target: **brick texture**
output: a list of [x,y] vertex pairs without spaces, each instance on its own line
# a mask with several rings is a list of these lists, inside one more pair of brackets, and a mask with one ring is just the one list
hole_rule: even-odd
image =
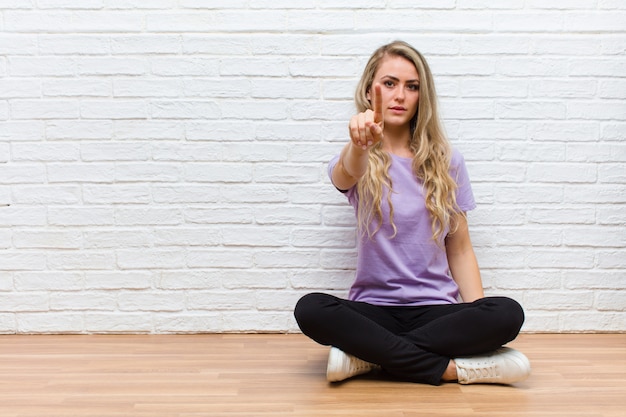
[[509,295],[526,306],[525,332],[626,331],[626,15],[625,0],[536,1],[447,1],[367,0],[268,1],[132,0],[1,0],[0,5],[0,333],[64,333],[297,332],[292,310],[298,297],[313,290],[345,295],[355,267],[355,237],[352,211],[326,178],[326,162],[345,144],[354,86],[371,51],[394,38],[409,41],[427,57],[434,73],[449,140],[465,155],[479,206],[468,218],[488,295]]

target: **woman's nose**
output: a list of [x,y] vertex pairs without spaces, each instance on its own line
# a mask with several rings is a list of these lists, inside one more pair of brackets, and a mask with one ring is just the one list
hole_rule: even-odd
[[401,87],[397,89],[395,96],[396,100],[401,101],[403,101],[405,97],[404,90],[404,89],[405,88]]

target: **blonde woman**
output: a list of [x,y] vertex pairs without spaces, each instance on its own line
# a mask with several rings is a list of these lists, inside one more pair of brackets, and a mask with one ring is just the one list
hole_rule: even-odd
[[329,175],[334,186],[345,195],[355,210],[358,227],[358,257],[356,275],[347,300],[321,293],[312,293],[301,298],[295,307],[295,316],[302,332],[320,344],[331,346],[327,368],[327,380],[335,382],[376,370],[400,379],[436,385],[448,381],[463,383],[513,383],[525,379],[530,373],[530,362],[521,352],[502,346],[517,337],[524,320],[523,310],[516,301],[505,297],[485,297],[479,270],[471,242],[465,213],[476,207],[463,157],[450,147],[440,123],[432,74],[423,56],[407,43],[397,41],[377,49],[366,66],[355,95],[358,113],[349,122],[350,141],[329,164]]

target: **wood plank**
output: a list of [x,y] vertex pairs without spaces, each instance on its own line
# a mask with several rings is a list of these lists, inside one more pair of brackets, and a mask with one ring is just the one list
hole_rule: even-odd
[[205,334],[197,335],[0,335],[0,416],[5,417],[103,417],[200,417],[360,416],[413,417],[428,415],[447,416],[519,417],[523,416],[624,417],[626,408],[626,334],[523,334],[510,345],[524,351],[531,360],[533,372],[529,379],[513,386],[444,384],[438,387],[379,379],[374,376],[364,376],[338,384],[328,384],[325,379],[327,349],[298,334]]

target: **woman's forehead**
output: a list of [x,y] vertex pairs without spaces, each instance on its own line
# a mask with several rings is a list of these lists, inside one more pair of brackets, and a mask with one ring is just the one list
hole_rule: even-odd
[[412,61],[404,57],[396,55],[387,55],[382,58],[375,73],[375,78],[381,78],[387,76],[397,79],[407,81],[419,81],[419,77],[417,69]]

